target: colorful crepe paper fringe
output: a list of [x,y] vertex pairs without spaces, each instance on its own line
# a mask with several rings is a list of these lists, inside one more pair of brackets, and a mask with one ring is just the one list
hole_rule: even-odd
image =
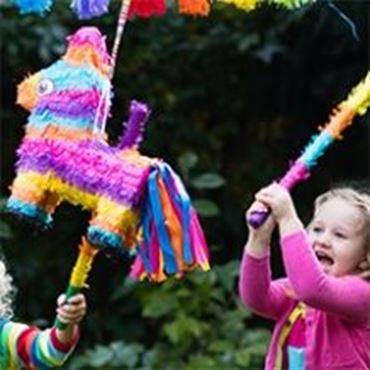
[[149,18],[155,16],[162,16],[166,14],[166,0],[131,0],[131,4],[129,10],[129,17],[131,18],[135,16],[146,18]]
[[143,134],[145,127],[145,125],[149,117],[150,112],[146,104],[141,103],[137,101],[133,100],[131,103],[130,109],[129,122],[123,124],[124,128],[124,135],[119,141],[117,147],[121,150],[125,148],[133,148],[137,149],[143,139]]
[[302,6],[315,3],[315,2],[319,0],[266,0],[271,4],[275,4],[275,5],[284,7],[288,9],[293,9]]
[[100,16],[108,12],[109,0],[73,0],[71,4],[72,10],[77,14],[78,18],[83,20],[85,19],[89,19]]
[[148,188],[148,197],[142,217],[143,229],[143,239],[138,248],[138,255],[131,271],[131,277],[142,279],[147,277],[151,280],[160,282],[164,280],[167,275],[177,274],[178,276],[198,266],[205,271],[209,269],[209,257],[206,242],[195,211],[191,205],[190,199],[180,179],[166,163],[158,162],[149,177]]
[[245,11],[249,11],[253,10],[257,7],[266,4],[273,5],[284,8],[289,9],[294,9],[306,5],[315,3],[318,0],[217,0],[221,2],[234,5],[236,7]]
[[209,14],[210,10],[210,0],[179,0],[178,4],[179,6],[179,12],[183,14],[192,15],[196,15],[205,16]]
[[[110,106],[111,88],[109,71],[110,59],[105,46],[105,39],[95,27],[84,27],[68,38],[68,47],[62,59],[25,80],[18,87],[18,104],[31,111],[26,128],[26,134],[18,150],[17,173],[11,188],[12,192],[7,204],[9,211],[43,224],[51,225],[53,212],[62,200],[91,211],[93,216],[87,231],[87,242],[103,249],[134,252],[138,248],[138,265],[142,257],[143,266],[138,277],[147,276],[153,280],[160,281],[167,275],[180,274],[196,266],[208,269],[208,258],[205,241],[194,211],[191,207],[189,198],[179,178],[162,160],[141,155],[138,149],[143,136],[143,130],[150,113],[149,108],[143,103],[132,101],[124,135],[116,147],[109,146],[106,140],[104,125]],[[145,257],[147,253],[160,256],[147,261]],[[164,215],[156,208],[160,205],[166,208]],[[176,219],[180,227],[172,227]],[[158,258],[163,260],[159,266]]]
[[258,5],[262,3],[262,1],[260,0],[221,0],[219,1],[227,4],[231,4],[238,8],[246,11],[250,11],[256,8],[257,6]]
[[18,7],[21,13],[22,14],[35,13],[40,15],[44,15],[47,11],[49,11],[53,3],[53,0],[12,0],[14,4]]
[[[334,109],[329,121],[319,135],[315,135],[306,147],[301,155],[291,166],[287,172],[279,182],[281,185],[290,190],[298,183],[309,177],[311,168],[316,165],[317,161],[325,152],[328,147],[336,140],[340,139],[343,131],[352,124],[353,120],[356,115],[364,115],[370,105],[370,71],[364,80],[353,89],[346,100],[341,103]],[[250,216],[249,222],[252,226],[257,227],[261,225],[269,214],[265,212],[256,212]]]
[[[99,250],[95,247],[88,243],[84,237],[81,244],[79,247],[79,254],[74,267],[71,274],[70,278],[69,285],[65,294],[66,298],[67,299],[75,295],[87,286],[86,282],[90,271],[95,257]],[[65,329],[66,325],[56,318],[54,326],[60,329]]]
[[[219,2],[234,5],[238,8],[246,11],[250,11],[263,4],[274,5],[289,9],[299,8],[298,7],[316,2],[318,0],[213,0],[177,0],[178,9],[181,14],[196,16],[206,16],[210,13],[211,7]],[[146,18],[165,15],[167,11],[169,0],[131,0],[128,14],[130,18],[136,16]],[[100,16],[108,12],[109,0],[72,0],[71,7],[80,19],[88,19]],[[30,13],[45,14],[52,6],[54,0],[13,0],[14,4],[20,9],[21,13]]]

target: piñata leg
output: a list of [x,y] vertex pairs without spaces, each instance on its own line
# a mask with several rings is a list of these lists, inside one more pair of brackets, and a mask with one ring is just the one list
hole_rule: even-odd
[[112,252],[123,251],[123,248],[131,249],[135,244],[136,227],[138,223],[138,214],[129,208],[115,203],[107,199],[100,199],[95,216],[91,221],[88,230],[87,237],[90,243],[99,247],[111,249]]
[[42,225],[49,226],[52,222],[52,215],[60,200],[58,194],[47,191],[48,175],[41,174],[30,171],[27,172],[21,172],[15,179],[11,187],[11,195],[7,202],[7,210],[19,216]]

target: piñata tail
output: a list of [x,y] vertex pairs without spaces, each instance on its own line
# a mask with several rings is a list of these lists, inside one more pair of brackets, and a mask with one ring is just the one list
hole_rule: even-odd
[[159,161],[153,168],[149,176],[147,199],[142,217],[142,240],[138,248],[138,255],[132,267],[131,277],[138,279],[148,278],[159,282],[165,280],[168,275],[175,275],[180,276],[185,272],[198,267],[205,271],[209,269],[209,256],[206,242],[196,212],[192,206],[188,195],[180,179],[174,172],[169,165]]

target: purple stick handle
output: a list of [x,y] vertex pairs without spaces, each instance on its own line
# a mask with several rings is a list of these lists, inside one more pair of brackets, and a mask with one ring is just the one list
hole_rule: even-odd
[[253,211],[248,218],[248,222],[252,227],[256,229],[260,227],[266,220],[268,217],[270,213],[270,210],[265,210],[267,211]]
[[[284,187],[289,191],[298,183],[308,178],[310,173],[309,169],[302,163],[298,159],[290,168],[284,176],[279,182],[280,185]],[[250,215],[247,220],[248,224],[254,228],[259,228],[266,220],[271,212],[269,209],[265,211],[253,211]]]

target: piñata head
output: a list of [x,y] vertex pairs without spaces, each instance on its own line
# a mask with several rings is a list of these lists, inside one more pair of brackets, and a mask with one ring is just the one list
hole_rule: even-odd
[[69,43],[65,54],[62,58],[47,68],[25,79],[18,87],[17,103],[32,113],[27,126],[28,130],[43,130],[46,126],[55,125],[81,133],[87,133],[97,129],[102,120],[105,112],[109,111],[111,83],[108,74],[110,59],[106,49],[105,39],[96,28],[89,27],[81,29],[68,38]]
[[19,85],[17,102],[31,112],[26,127],[26,134],[18,150],[17,174],[11,188],[12,192],[7,204],[8,211],[43,225],[51,225],[53,212],[60,202],[65,201],[91,211],[93,216],[86,235],[91,244],[110,250],[138,249],[139,253],[133,272],[136,277],[148,275],[155,280],[163,280],[166,274],[180,273],[198,264],[207,269],[208,259],[207,248],[196,215],[181,181],[168,165],[159,159],[146,157],[140,154],[138,150],[144,127],[150,112],[146,105],[135,101],[131,102],[129,118],[119,144],[113,148],[107,144],[104,126],[109,112],[111,97],[111,86],[109,76],[110,57],[107,52],[104,38],[96,28],[84,27],[68,38],[68,48],[62,59],[25,80]]

